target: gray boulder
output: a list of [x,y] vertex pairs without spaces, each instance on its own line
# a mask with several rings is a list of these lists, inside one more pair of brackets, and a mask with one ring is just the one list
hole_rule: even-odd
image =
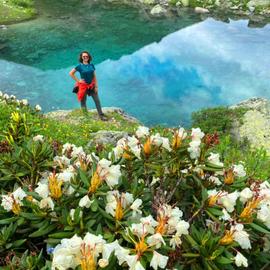
[[231,131],[232,135],[238,140],[240,141],[244,139],[248,140],[252,147],[257,148],[261,148],[261,147],[265,148],[268,154],[270,154],[270,101],[266,99],[262,98],[253,98],[240,102],[240,103],[230,107],[231,109],[240,108],[246,108],[247,110],[242,119],[235,119],[233,123],[233,127]]
[[124,137],[128,137],[128,133],[126,132],[118,131],[114,131],[100,130],[100,131],[93,133],[92,133],[89,135],[93,138],[92,139],[87,146],[89,147],[97,145],[111,144],[115,146],[118,140],[119,140]]

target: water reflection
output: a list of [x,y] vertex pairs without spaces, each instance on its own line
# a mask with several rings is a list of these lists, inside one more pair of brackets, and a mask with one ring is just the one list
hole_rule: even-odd
[[[180,30],[165,37],[159,42],[148,45],[130,55],[122,56],[118,61],[106,60],[96,66],[99,82],[101,99],[104,106],[117,106],[121,107],[148,125],[155,124],[171,125],[188,124],[191,112],[203,107],[208,107],[223,104],[232,104],[244,99],[255,96],[270,98],[270,25],[257,29],[248,29],[246,21],[233,21],[227,24],[209,19],[201,23]],[[14,89],[10,92],[20,97],[29,98],[33,104],[38,103],[47,110],[78,107],[75,97],[71,92],[73,82],[68,76],[68,72],[72,67],[62,69],[42,71],[38,69],[1,60],[0,65],[1,72],[0,77],[2,89]]]

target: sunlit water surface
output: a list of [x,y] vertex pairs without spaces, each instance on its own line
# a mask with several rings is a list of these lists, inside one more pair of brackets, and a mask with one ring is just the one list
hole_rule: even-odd
[[[68,7],[60,14],[57,8],[45,12],[36,20],[11,26],[6,30],[0,30],[0,39],[2,43],[0,47],[0,88],[20,98],[27,98],[33,104],[40,104],[45,111],[80,107],[75,95],[71,93],[73,82],[68,73],[77,63],[77,53],[84,49],[91,50],[96,68],[102,105],[120,107],[147,125],[160,124],[166,126],[189,125],[192,112],[204,107],[232,104],[254,96],[270,98],[270,25],[260,28],[249,28],[245,20],[226,23],[210,19],[200,22],[197,16],[185,13],[181,18],[165,20],[150,20],[136,10],[125,6],[92,5],[87,17],[80,12],[71,12]],[[46,1],[48,5],[43,7],[45,11],[54,2]],[[93,101],[88,101],[89,107],[93,107]]]

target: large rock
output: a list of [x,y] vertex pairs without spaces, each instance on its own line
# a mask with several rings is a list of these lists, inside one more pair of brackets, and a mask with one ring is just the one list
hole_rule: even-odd
[[251,98],[229,108],[233,108],[231,109],[238,108],[246,108],[248,112],[246,112],[241,120],[235,120],[233,124],[232,133],[237,140],[242,140],[246,138],[254,148],[261,148],[261,147],[265,148],[268,154],[270,155],[270,101],[266,99],[260,98]]
[[204,14],[209,13],[209,10],[205,8],[199,7],[195,7],[194,11],[196,12],[194,13]]
[[167,12],[167,10],[159,4],[156,5],[151,9],[150,14],[154,16],[159,16],[157,17],[164,16]]
[[117,141],[124,137],[128,137],[128,133],[127,132],[117,131],[112,131],[100,130],[100,131],[93,133],[90,134],[91,138],[92,138],[88,145],[88,147],[89,147],[97,145],[105,145],[110,144],[115,146],[117,142]]

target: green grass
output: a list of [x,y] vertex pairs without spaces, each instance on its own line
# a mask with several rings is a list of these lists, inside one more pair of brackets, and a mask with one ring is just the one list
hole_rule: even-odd
[[[27,122],[31,125],[35,127],[35,133],[46,136],[49,140],[56,140],[61,143],[65,143],[67,142],[72,143],[78,146],[86,146],[91,139],[91,133],[102,130],[125,131],[132,134],[139,124],[129,122],[120,115],[116,113],[107,113],[108,120],[106,122],[99,120],[96,113],[89,113],[86,115],[79,110],[72,111],[65,120],[58,120],[47,118],[42,114],[37,114],[29,107],[20,107],[21,111],[26,113],[27,117]],[[16,110],[16,106],[12,104],[6,105],[0,102],[0,130],[4,132],[9,123],[11,112]]]
[[0,24],[8,24],[30,19],[36,15],[36,11],[34,7],[34,0],[0,0]]

